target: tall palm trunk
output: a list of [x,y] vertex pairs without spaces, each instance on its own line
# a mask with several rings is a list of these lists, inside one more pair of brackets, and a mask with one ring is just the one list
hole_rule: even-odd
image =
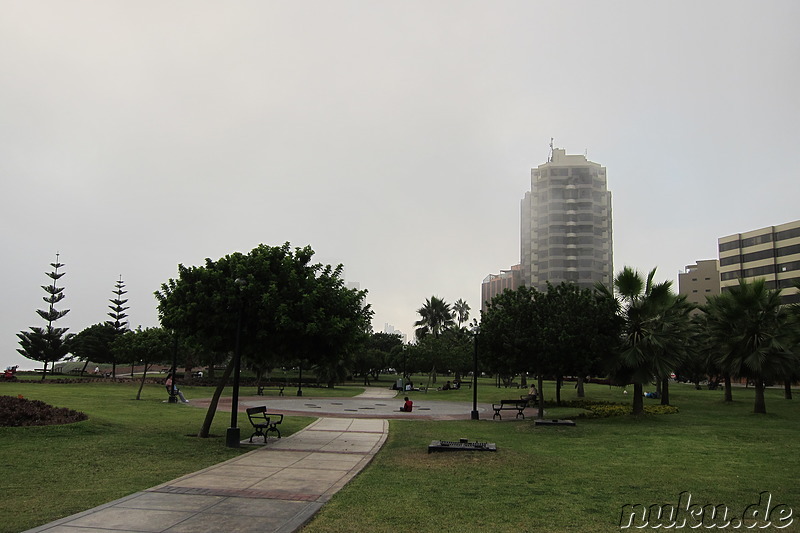
[[764,381],[760,379],[755,379],[755,394],[754,413],[759,414],[766,414],[765,400],[764,393],[765,388]]
[[785,399],[787,399],[791,400],[792,398],[792,384],[791,380],[786,379],[784,383],[784,395]]
[[727,372],[724,376],[725,387],[724,392],[724,402],[733,402],[732,395],[732,389],[731,376]]
[[661,405],[670,405],[669,400],[670,402],[669,395],[669,379],[670,378],[666,377],[662,379],[661,388]]
[[633,415],[640,415],[644,414],[643,393],[643,385],[640,383],[634,383],[633,413]]

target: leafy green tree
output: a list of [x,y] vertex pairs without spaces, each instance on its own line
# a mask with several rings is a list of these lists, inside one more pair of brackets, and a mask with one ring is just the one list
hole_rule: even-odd
[[163,328],[148,328],[144,329],[140,327],[135,330],[130,330],[120,335],[114,334],[115,339],[111,347],[117,360],[135,365],[143,365],[143,371],[136,397],[136,401],[141,398],[141,394],[148,370],[156,363],[163,363],[167,364],[172,360],[174,345],[174,339],[172,334]]
[[[335,268],[311,263],[314,252],[310,247],[291,249],[288,242],[279,247],[260,245],[247,254],[235,253],[214,261],[208,259],[199,267],[178,266],[179,279],[169,279],[156,294],[161,325],[223,360],[232,360],[238,331],[243,363],[268,368],[300,359],[303,365],[333,370],[350,352],[367,330],[372,311],[365,302],[366,292],[345,288],[341,276],[341,266]],[[228,368],[213,397],[200,436],[207,436],[225,380],[231,374]]]
[[364,378],[364,384],[368,385],[370,376],[375,380],[379,379],[381,371],[393,365],[397,368],[403,369],[402,352],[403,343],[400,334],[377,332],[369,335],[364,344],[356,353],[353,362],[353,371]]
[[781,304],[780,290],[769,290],[763,278],[750,282],[740,279],[738,285],[709,299],[705,309],[708,316],[709,333],[723,351],[718,363],[731,375],[752,380],[755,386],[754,413],[766,414],[764,391],[767,382],[782,381],[796,369],[796,356],[791,350],[791,340],[788,335],[788,314]]
[[[544,372],[546,371],[544,354],[545,348],[543,344],[541,306],[542,293],[526,285],[515,290],[506,290],[493,298],[481,316],[480,331],[478,339],[479,361],[482,367],[509,380],[516,374],[530,372],[538,377],[538,389],[542,390]],[[539,395],[539,416],[543,417],[543,396]]]
[[42,298],[50,306],[45,310],[37,310],[37,314],[48,323],[44,328],[36,327],[31,327],[29,331],[20,332],[17,336],[20,340],[21,348],[17,351],[26,358],[43,362],[42,381],[46,376],[49,363],[54,363],[61,359],[69,353],[69,337],[65,335],[69,328],[57,328],[52,324],[67,314],[69,310],[58,310],[54,307],[65,298],[63,287],[58,287],[58,281],[65,273],[58,270],[65,265],[59,262],[59,254],[57,254],[56,262],[50,264],[54,271],[45,274],[52,280],[50,285],[41,287],[48,295]]
[[539,299],[538,323],[542,353],[544,360],[542,365],[547,372],[557,377],[556,400],[560,405],[560,391],[563,376],[573,375],[578,377],[578,396],[584,397],[583,383],[586,376],[597,373],[602,361],[617,348],[620,324],[616,304],[613,300],[602,296],[589,289],[581,289],[575,284],[563,282],[556,286],[547,283],[547,290]]
[[70,350],[75,359],[84,361],[84,365],[80,375],[83,375],[89,362],[102,363],[110,363],[116,360],[112,352],[111,347],[115,339],[119,336],[114,326],[107,322],[93,325],[86,328],[74,336],[71,343]]
[[450,304],[433,295],[430,299],[426,299],[425,303],[417,312],[421,318],[413,324],[417,328],[415,332],[417,339],[421,339],[425,336],[430,334],[437,337],[446,329],[455,325],[453,314]]

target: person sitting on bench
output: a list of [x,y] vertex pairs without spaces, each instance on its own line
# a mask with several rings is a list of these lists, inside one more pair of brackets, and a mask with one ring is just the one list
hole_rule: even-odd
[[529,390],[527,395],[521,397],[521,399],[532,400],[536,400],[538,396],[538,392],[535,384],[532,384]]
[[185,398],[183,394],[174,383],[173,375],[171,373],[167,378],[165,382],[165,387],[170,396],[177,395],[184,404],[190,402]]
[[400,409],[401,412],[410,412],[412,411],[413,403],[407,396],[404,399],[404,403],[402,407]]

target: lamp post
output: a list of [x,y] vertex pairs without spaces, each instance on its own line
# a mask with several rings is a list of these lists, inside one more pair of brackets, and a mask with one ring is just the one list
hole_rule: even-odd
[[173,330],[174,343],[173,348],[173,357],[172,366],[170,371],[170,375],[172,378],[172,382],[171,389],[169,392],[169,396],[168,403],[178,403],[178,397],[176,391],[176,376],[177,358],[178,344],[177,333]]
[[226,433],[226,447],[236,448],[240,447],[240,430],[238,426],[238,408],[239,390],[241,359],[241,349],[240,342],[243,308],[241,290],[245,284],[244,279],[238,278],[235,281],[240,291],[239,296],[237,325],[234,358],[234,372],[231,411],[231,419],[230,426]]
[[478,341],[479,327],[476,321],[473,325],[474,346],[473,369],[473,381],[472,385],[473,397],[473,408],[471,412],[471,420],[479,420],[479,413],[477,407],[477,395],[478,373]]

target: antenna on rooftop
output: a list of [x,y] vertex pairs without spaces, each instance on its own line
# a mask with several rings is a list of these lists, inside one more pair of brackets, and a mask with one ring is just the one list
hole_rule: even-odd
[[554,147],[553,140],[552,136],[550,142],[549,147],[549,151],[547,161],[548,163],[552,162],[553,156],[553,151]]

